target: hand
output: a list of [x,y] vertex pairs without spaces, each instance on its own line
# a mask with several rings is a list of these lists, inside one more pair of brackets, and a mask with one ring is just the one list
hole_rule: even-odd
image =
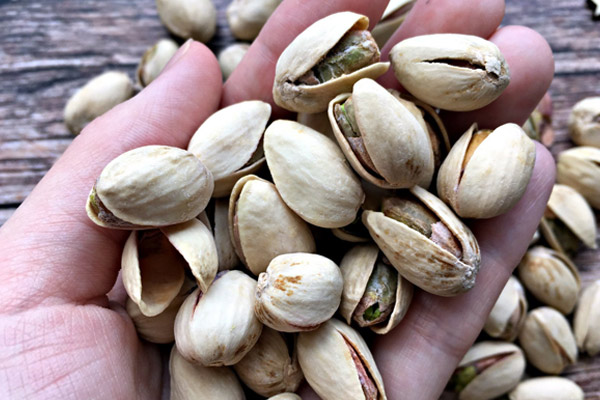
[[[223,86],[216,58],[204,45],[194,42],[185,43],[158,79],[137,96],[94,121],[77,138],[0,231],[0,398],[159,398],[167,375],[158,347],[138,340],[133,324],[121,307],[107,296],[117,278],[126,232],[99,228],[89,220],[83,208],[90,188],[109,160],[132,148],[157,143],[185,148],[196,128],[219,107],[249,99],[259,99],[273,103],[271,91],[277,57],[294,37],[315,20],[344,9],[368,15],[373,26],[384,9],[387,1],[337,0],[286,0],[271,18],[237,70]],[[511,271],[522,256],[542,214],[554,180],[554,163],[549,153],[538,144],[535,170],[525,196],[509,214],[471,224],[482,250],[482,264],[475,288],[465,295],[445,299],[418,291],[408,314],[397,329],[376,341],[373,348],[390,399],[430,399],[438,397],[459,359],[475,339]],[[450,0],[421,0],[382,52],[385,59],[392,45],[401,39],[420,34],[440,32],[466,33],[488,38],[498,45],[508,61],[512,75],[510,86],[497,101],[477,112],[443,115],[454,132],[461,132],[474,120],[482,127],[493,127],[509,121],[522,124],[548,88],[553,74],[552,54],[545,40],[528,28],[511,26],[498,28],[504,12],[503,0],[462,1]],[[380,80],[389,87],[398,85],[389,73]],[[276,117],[287,115],[283,110],[274,108]],[[315,396],[306,391],[304,399]]]

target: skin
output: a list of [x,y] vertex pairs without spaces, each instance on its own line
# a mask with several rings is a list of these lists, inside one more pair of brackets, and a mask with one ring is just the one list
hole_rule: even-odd
[[[89,220],[83,208],[90,189],[105,164],[123,152],[143,145],[162,144],[183,147],[200,124],[219,107],[248,99],[261,99],[272,103],[271,90],[277,58],[293,37],[317,19],[346,8],[370,16],[372,27],[385,8],[385,1],[285,0],[263,29],[239,67],[222,87],[219,66],[213,54],[201,43],[187,42],[178,52],[161,75],[137,96],[118,106],[86,127],[0,231],[0,398],[61,398],[65,399],[126,398],[167,398],[165,365],[157,347],[138,340],[133,325],[114,295],[120,290],[109,292],[117,281],[121,252],[128,233],[100,228]],[[466,294],[452,298],[440,298],[417,290],[409,313],[397,329],[374,342],[373,350],[390,399],[429,399],[438,397],[458,361],[475,339],[502,288],[524,252],[546,205],[554,180],[554,163],[547,150],[538,144],[534,175],[523,199],[506,215],[471,224],[482,249],[482,264],[475,288]],[[510,86],[496,102],[475,113],[443,115],[446,120],[465,125],[476,119],[483,128],[510,121],[522,124],[546,91],[553,75],[552,54],[546,42],[536,33],[524,27],[498,27],[504,12],[503,0],[461,1],[449,0],[421,0],[392,40],[433,32],[458,32],[485,36],[497,43],[509,62],[512,78]],[[318,398],[305,387],[302,399]],[[382,56],[386,57],[391,45],[385,45]],[[282,109],[275,109],[278,116],[287,115]],[[380,81],[396,84],[385,76]]]

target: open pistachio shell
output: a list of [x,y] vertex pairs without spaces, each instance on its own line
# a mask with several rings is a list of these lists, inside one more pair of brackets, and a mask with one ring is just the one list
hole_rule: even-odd
[[256,38],[265,23],[281,2],[283,0],[233,0],[227,8],[226,13],[228,23],[232,33],[237,39],[251,41]]
[[161,39],[144,53],[136,72],[137,82],[143,87],[149,85],[153,80],[157,78],[172,57],[177,51],[179,47],[176,42],[170,39]]
[[[408,188],[415,185],[428,187],[432,179],[434,171],[434,155],[430,139],[423,120],[421,121],[388,91],[374,81],[366,78],[358,81],[354,86],[351,94],[341,94],[329,103],[328,114],[337,142],[354,169],[363,179],[383,188]],[[340,119],[346,121],[346,116],[350,111],[343,107],[345,101],[351,98],[354,118],[359,132],[352,132],[353,136],[348,137],[348,133],[340,128]],[[375,170],[362,163],[360,158],[369,158]],[[361,141],[362,146],[352,146],[350,141]],[[361,147],[364,155],[356,155]]]
[[315,241],[307,224],[290,209],[286,205],[273,184],[254,175],[248,175],[237,182],[233,189],[230,199],[228,219],[231,240],[239,257],[252,273],[257,276],[266,270],[272,259],[281,254],[300,252],[312,253],[316,251]]
[[310,386],[324,400],[355,399],[373,399],[382,400],[387,399],[382,379],[369,348],[359,333],[344,323],[332,318],[315,331],[299,333],[297,345],[299,363]]
[[296,122],[283,120],[277,120],[268,127],[265,133],[264,146],[267,163],[278,191],[285,203],[303,219],[311,224],[326,228],[338,228],[353,222],[365,196],[359,180],[348,166],[343,154],[336,144],[325,136]]
[[528,306],[523,287],[516,277],[511,276],[504,288],[487,318],[484,328],[485,332],[492,337],[510,341],[514,341],[518,335],[527,315],[527,310]]
[[256,172],[264,162],[264,157],[260,154],[262,137],[271,112],[270,104],[257,100],[252,100],[235,104],[222,109],[213,114],[200,126],[191,139],[187,149],[201,160],[212,173],[215,183],[214,197],[223,197],[228,195],[238,179],[248,174]]
[[557,165],[557,179],[558,183],[564,184],[573,188],[583,195],[590,205],[596,209],[600,209],[600,149],[592,147],[576,147],[559,153]]
[[575,315],[573,325],[575,336],[579,349],[586,352],[592,356],[600,353],[600,280],[597,280],[585,289],[581,294]]
[[[379,62],[379,50],[373,40],[356,47],[354,51],[368,53],[369,60],[361,63],[358,69],[353,68],[339,76],[322,82],[319,80],[311,85],[298,81],[330,55],[332,50],[351,56],[352,54],[336,47],[349,32],[367,30],[369,23],[369,19],[362,15],[351,12],[340,12],[328,16],[314,23],[296,37],[282,53],[277,63],[273,91],[273,96],[276,104],[291,111],[313,113],[325,111],[330,100],[340,93],[349,92],[355,82],[364,77],[375,79],[385,73],[389,67],[389,62]],[[345,60],[335,67],[347,66]]]
[[216,30],[217,21],[216,8],[211,0],[156,0],[156,5],[158,14],[162,22],[170,32],[179,37],[186,39],[191,38],[206,43],[212,38]]
[[584,400],[585,395],[583,391],[576,383],[569,379],[561,377],[541,377],[539,378],[527,379],[518,384],[516,388],[509,393],[508,400]]
[[382,48],[388,40],[405,20],[407,14],[416,2],[416,0],[390,0],[380,20],[372,30],[372,34],[379,47]]
[[459,216],[467,218],[489,218],[505,213],[517,203],[524,194],[532,174],[535,161],[535,145],[518,125],[510,123],[501,126],[490,133],[486,131],[477,132],[476,124],[470,127],[452,148],[440,168],[437,183],[437,188],[440,198],[451,205],[454,210]]
[[568,123],[569,132],[573,142],[580,146],[591,146],[600,148],[600,97],[590,97],[580,101],[574,105],[570,115]]
[[229,222],[228,218],[229,210],[229,199],[222,198],[217,200],[216,198],[214,212],[214,227],[213,231],[216,245],[219,262],[219,271],[234,269],[241,263],[235,251],[234,246],[229,231]]

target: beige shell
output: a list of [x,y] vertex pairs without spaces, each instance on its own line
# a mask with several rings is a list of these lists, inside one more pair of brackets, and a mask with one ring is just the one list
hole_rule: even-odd
[[323,134],[333,141],[336,141],[329,119],[327,111],[316,113],[297,113],[296,121],[301,124],[310,128],[318,132]]
[[214,212],[214,227],[213,231],[219,260],[219,271],[234,269],[241,263],[236,253],[230,236],[228,216],[229,212],[229,199],[225,198],[217,199],[216,198]]
[[574,364],[577,360],[577,349],[576,342],[568,322],[562,314],[554,309],[549,307],[541,307],[531,311],[528,315],[524,325],[519,335],[519,341],[527,357],[528,361],[541,371],[550,374],[560,374],[567,365]]
[[276,120],[265,131],[264,147],[267,163],[275,184],[282,198],[289,207],[304,220],[316,226],[327,228],[338,228],[353,222],[365,196],[359,180],[349,167],[341,151],[334,142],[316,131],[293,121]]
[[206,43],[214,36],[216,30],[217,20],[216,8],[211,0],[156,0],[157,11],[161,21],[170,32],[176,36],[186,39],[192,38],[195,40]]
[[343,285],[343,279],[339,267],[331,260],[320,255],[304,253],[293,253],[278,256],[273,259],[265,272],[260,274],[256,291],[255,311],[259,320],[266,325],[281,332],[296,332],[313,330],[333,316],[340,304]]
[[513,389],[520,381],[526,366],[526,362],[523,353],[519,347],[511,343],[501,342],[486,341],[477,343],[470,348],[458,365],[458,368],[466,366],[471,363],[489,358],[501,357],[499,360],[488,366],[482,371],[469,383],[464,388],[459,395],[459,400],[484,400],[493,399]]
[[439,218],[454,235],[462,247],[462,258],[458,260],[455,255],[442,248],[423,235],[404,224],[386,216],[381,212],[367,211],[363,212],[363,222],[368,229],[373,239],[389,260],[402,276],[420,288],[431,293],[442,296],[453,296],[467,291],[473,287],[481,260],[479,247],[473,233],[452,212],[442,201],[422,188],[415,186],[409,190],[416,197]]
[[201,213],[207,205],[213,190],[213,180],[210,171],[192,154],[184,150],[173,147],[153,145],[137,148],[127,152],[112,160],[103,170],[91,191],[86,206],[87,215],[95,223],[104,227],[118,229],[146,229],[177,224],[191,220]]
[[268,19],[278,6],[282,0],[233,0],[226,9],[227,20],[232,33],[237,39],[251,41],[255,39]]
[[235,43],[228,46],[220,52],[218,56],[218,60],[224,80],[227,80],[241,61],[249,49],[250,45],[245,43]]
[[600,280],[599,279],[582,291],[577,309],[575,313],[573,325],[575,336],[579,349],[586,352],[592,356],[594,356],[600,353]]
[[360,162],[337,123],[334,111],[335,104],[340,104],[349,98],[350,94],[339,95],[330,102],[328,109],[328,115],[337,141],[352,167],[362,178],[378,186],[389,189],[398,188],[408,188],[417,184],[426,188],[430,185],[434,171],[434,157],[431,142],[423,120],[419,121],[415,115],[389,92],[373,80],[364,78],[358,81],[354,86],[352,92],[352,101],[355,112],[355,116],[366,151],[377,170],[378,175],[371,172]]
[[238,181],[234,187],[230,198],[228,218],[230,237],[236,252],[242,261],[255,276],[266,270],[272,259],[281,254],[300,252],[312,253],[316,251],[315,241],[307,224],[291,210],[287,206],[281,198],[276,188],[273,184],[254,175],[248,175]]
[[580,101],[574,105],[570,115],[568,123],[569,133],[573,142],[580,146],[591,146],[600,148],[600,97],[590,97]]
[[282,393],[275,396],[270,397],[266,400],[302,400],[302,398],[298,395],[294,393]]
[[387,399],[382,379],[369,348],[359,333],[344,323],[335,319],[331,319],[325,323],[317,330],[309,332],[302,332],[298,335],[297,348],[299,362],[306,379],[313,390],[324,400],[355,399],[365,399],[359,376],[348,346],[352,347],[370,375],[378,390],[377,400],[383,400]]
[[446,33],[418,36],[403,40],[392,48],[389,55],[395,75],[404,88],[417,98],[437,108],[454,111],[468,111],[482,108],[499,97],[510,81],[510,74],[508,66],[501,52],[494,43],[476,36]]
[[145,51],[139,64],[136,73],[138,83],[143,87],[149,85],[153,80],[157,78],[172,57],[177,51],[179,47],[176,42],[170,39],[161,39],[154,45]]
[[88,123],[111,109],[115,106],[127,100],[133,96],[134,92],[133,83],[125,73],[111,71],[102,74],[90,80],[73,95],[68,101],[65,107],[64,114],[64,120],[67,127],[72,134],[79,134]]
[[372,35],[381,49],[389,39],[405,20],[408,13],[412,8],[416,0],[391,0],[385,10],[380,20],[372,31]]
[[[340,268],[343,278],[344,285],[342,295],[342,299],[339,310],[340,314],[345,320],[347,324],[351,324],[354,312],[360,301],[364,293],[380,252],[376,245],[371,244],[355,246],[345,254],[340,264]],[[386,322],[372,326],[371,330],[378,334],[386,334],[399,324],[404,317],[411,303],[413,294],[413,286],[407,281],[398,275],[398,283],[396,293],[396,299],[393,311]]]
[[492,337],[510,341],[514,341],[518,335],[527,315],[528,306],[523,287],[516,277],[511,276],[504,288],[487,318],[484,328],[485,332]]
[[303,378],[303,374],[299,366],[295,349],[290,350],[283,334],[269,328],[264,327],[260,338],[249,353],[233,367],[243,383],[255,392],[266,397],[272,396],[285,391],[292,392],[298,388]]
[[263,326],[254,314],[254,296],[256,285],[256,281],[239,271],[221,271],[206,293],[202,293],[198,288],[183,303],[177,315],[175,323],[175,338],[178,350],[188,361],[206,366],[214,366],[233,365],[245,356],[259,339]]
[[577,147],[561,152],[558,157],[557,170],[557,179],[558,183],[564,184],[573,188],[583,195],[590,205],[596,209],[600,209],[600,149],[592,147]]
[[224,367],[205,367],[190,363],[177,351],[177,347],[173,346],[170,357],[169,365],[170,375],[170,400],[213,400],[217,399],[230,400],[245,400],[244,392],[237,378],[231,369]]
[[490,218],[507,212],[520,200],[526,189],[533,171],[536,155],[534,143],[517,124],[508,123],[497,128],[479,144],[465,166],[467,150],[477,129],[475,124],[457,141],[440,167],[437,182],[437,188],[440,198],[450,205],[459,216],[467,218]]
[[252,100],[239,103],[223,108],[210,116],[198,129],[192,137],[188,146],[188,150],[201,160],[211,172],[215,183],[214,197],[221,197],[228,196],[238,179],[248,174],[256,172],[264,162],[264,157],[253,157],[260,149],[263,133],[271,113],[271,106],[267,103],[257,100]]
[[583,400],[585,396],[583,391],[576,383],[569,379],[561,377],[541,377],[522,381],[514,390],[510,392],[508,398],[511,400]]
[[362,15],[351,12],[339,12],[328,16],[314,23],[296,37],[282,53],[277,63],[273,91],[274,100],[277,105],[291,111],[313,113],[325,111],[329,102],[340,93],[349,92],[355,82],[364,77],[375,79],[385,73],[389,67],[389,62],[378,62],[362,68],[347,75],[316,85],[295,84],[296,80],[316,65],[340,40],[347,32],[354,28],[363,30],[368,28],[369,19]]

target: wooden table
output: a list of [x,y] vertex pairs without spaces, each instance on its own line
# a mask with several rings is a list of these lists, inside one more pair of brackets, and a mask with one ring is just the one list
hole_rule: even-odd
[[[153,0],[20,0],[0,0],[0,224],[6,221],[73,139],[62,122],[63,108],[68,98],[90,78],[108,69],[126,71],[132,78],[139,59],[147,47],[168,34],[158,19]],[[555,109],[554,127],[557,134],[552,150],[555,155],[562,150],[571,146],[566,130],[566,124],[571,107],[579,100],[589,96],[600,95],[600,22],[592,21],[592,12],[583,0],[508,0],[504,24],[519,24],[528,26],[540,32],[553,47],[556,65],[556,75],[550,90]],[[582,356],[577,364],[567,369],[565,374],[585,388],[587,399],[600,399],[600,360]],[[584,285],[600,277],[600,252],[580,251],[575,260],[581,271]],[[228,0],[213,0],[219,9],[218,37],[208,44],[214,51],[233,41],[226,24],[224,10]]]

